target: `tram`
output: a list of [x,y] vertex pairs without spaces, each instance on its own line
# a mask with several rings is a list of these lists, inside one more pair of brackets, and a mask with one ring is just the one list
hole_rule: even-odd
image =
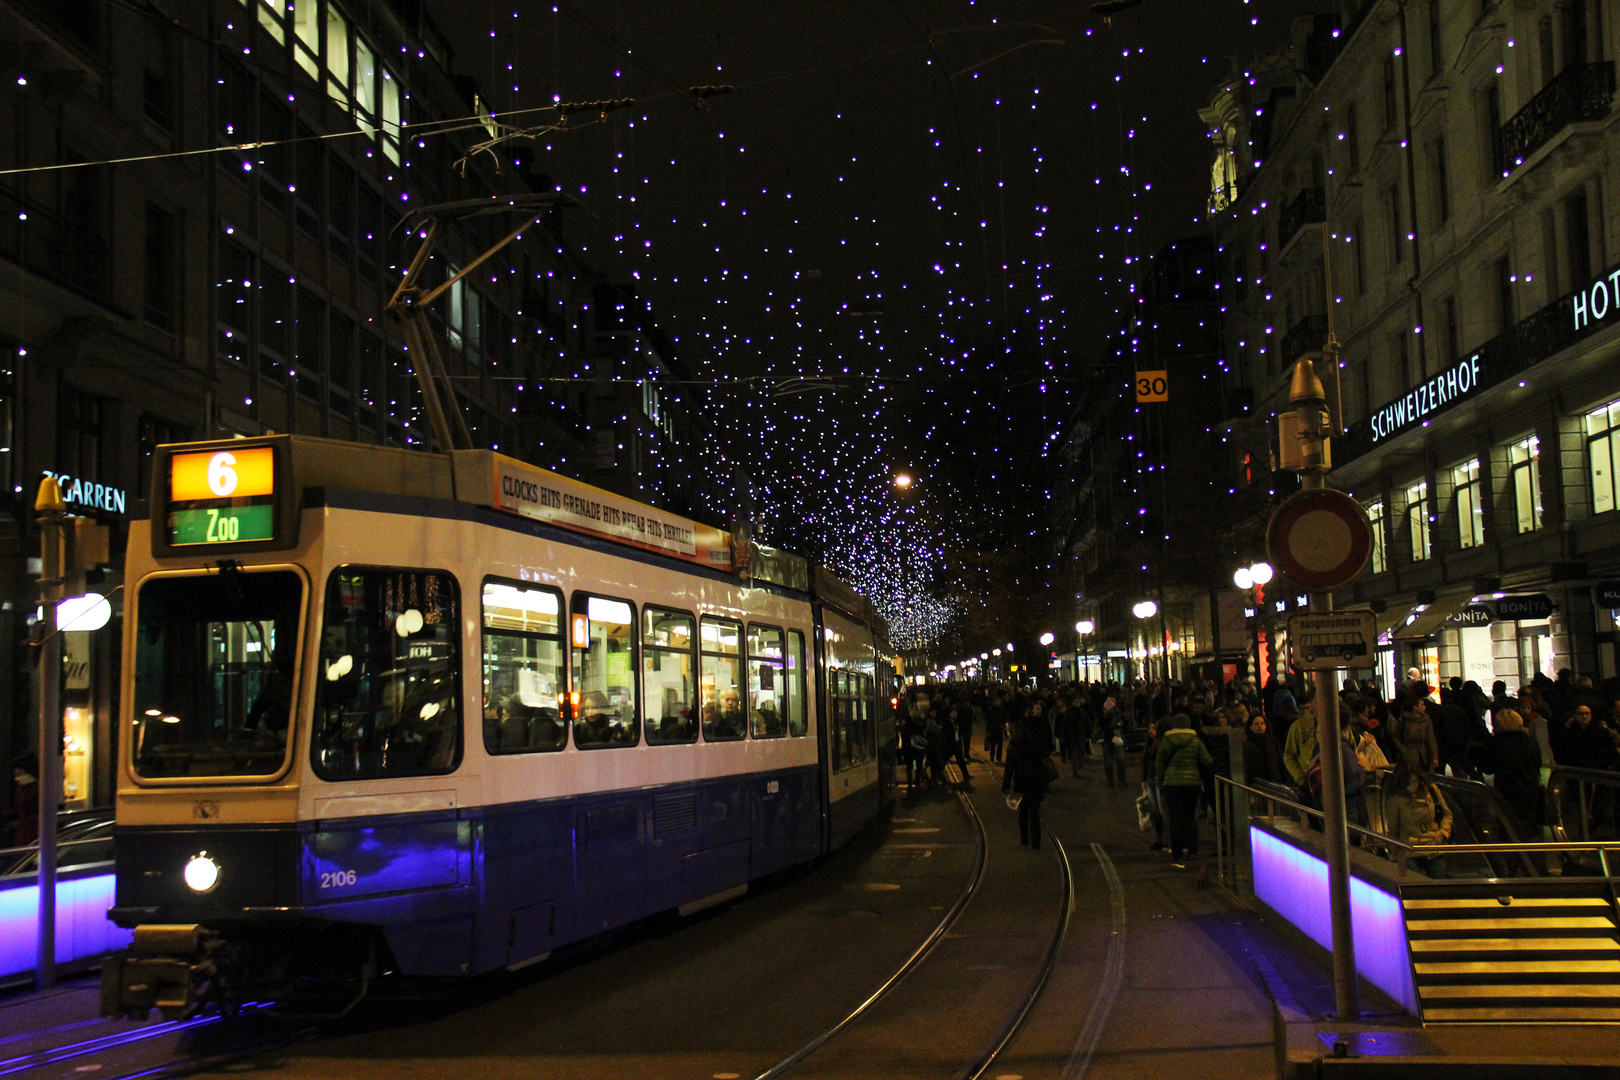
[[486,450],[423,453],[294,435],[159,446],[147,519],[132,523],[128,551],[112,921],[135,932],[130,948],[103,966],[102,1005],[106,1016],[182,1015],[207,1001],[280,1000],[342,988],[357,998],[375,976],[458,978],[541,962],[558,948],[658,912],[689,913],[742,894],[759,877],[814,860],[852,838],[880,809],[879,742],[895,677],[883,626],[866,599],[821,567]]

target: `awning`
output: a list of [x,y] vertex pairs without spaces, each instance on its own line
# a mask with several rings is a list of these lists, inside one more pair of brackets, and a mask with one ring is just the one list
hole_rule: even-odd
[[1427,606],[1417,605],[1394,627],[1393,638],[1403,640],[1427,638],[1438,630],[1446,619],[1468,605],[1472,599],[1472,594],[1467,592],[1440,597]]

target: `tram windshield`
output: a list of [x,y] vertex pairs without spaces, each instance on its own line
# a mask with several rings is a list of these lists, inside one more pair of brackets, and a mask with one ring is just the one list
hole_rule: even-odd
[[140,587],[135,652],[133,758],[135,773],[143,778],[266,776],[280,773],[286,756],[300,613],[305,591],[300,575],[288,570],[253,572],[234,570],[215,574],[151,578]]

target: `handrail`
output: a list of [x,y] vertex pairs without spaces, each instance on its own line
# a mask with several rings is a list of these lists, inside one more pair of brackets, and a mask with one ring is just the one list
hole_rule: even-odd
[[[1468,854],[1498,855],[1573,852],[1594,852],[1598,854],[1602,877],[1614,881],[1616,876],[1609,866],[1608,852],[1620,852],[1620,839],[1559,842],[1526,841],[1492,844],[1412,844],[1347,821],[1347,830],[1373,839],[1376,843],[1399,855],[1394,861],[1399,876],[1405,878],[1407,858]],[[1218,774],[1215,778],[1217,789],[1223,785],[1325,821],[1325,812],[1299,802]],[[1224,875],[1226,832],[1223,800],[1216,798],[1217,824],[1218,874]],[[1590,876],[1582,876],[1587,880],[1595,880]]]

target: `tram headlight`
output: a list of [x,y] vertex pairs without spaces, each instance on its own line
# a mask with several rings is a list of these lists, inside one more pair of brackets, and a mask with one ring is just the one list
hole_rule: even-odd
[[188,860],[183,869],[183,878],[188,887],[198,893],[207,893],[216,888],[220,879],[220,866],[203,850]]

